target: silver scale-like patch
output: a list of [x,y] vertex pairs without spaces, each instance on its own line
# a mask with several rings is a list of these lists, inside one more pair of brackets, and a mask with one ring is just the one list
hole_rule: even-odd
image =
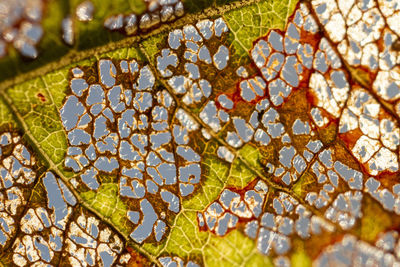
[[[189,132],[197,130],[199,126],[187,113],[180,109],[175,112],[176,123],[169,125],[171,113],[175,104],[172,98],[167,91],[153,92],[155,78],[148,65],[141,67],[135,60],[129,61],[122,60],[119,64],[122,72],[130,75],[135,78],[131,88],[123,88],[121,84],[116,84],[117,76],[117,68],[111,60],[101,59],[98,63],[98,67],[100,79],[99,83],[89,85],[82,77],[82,72],[78,69],[71,70],[75,75],[71,82],[72,95],[68,96],[60,112],[64,128],[67,132],[69,145],[64,165],[76,172],[82,172],[79,176],[82,182],[92,190],[97,190],[100,186],[98,178],[101,173],[114,173],[118,170],[120,196],[140,201],[140,211],[129,211],[128,216],[134,224],[139,224],[133,231],[131,237],[140,244],[154,232],[156,240],[160,241],[166,230],[165,218],[155,211],[152,203],[147,200],[146,194],[157,194],[168,207],[170,211],[176,213],[180,212],[180,196],[184,197],[190,195],[194,190],[194,186],[200,182],[201,172],[200,163],[201,157],[189,146]],[[165,185],[176,185],[179,196],[162,188]]]
[[36,47],[43,35],[43,28],[41,24],[45,2],[41,0],[16,0],[14,1],[2,1],[0,4],[0,51],[0,58],[4,57],[7,53],[7,45],[9,44],[14,46],[24,57],[35,58],[39,55]]

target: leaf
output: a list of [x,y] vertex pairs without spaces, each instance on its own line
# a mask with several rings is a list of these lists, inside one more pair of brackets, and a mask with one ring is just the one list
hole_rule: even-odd
[[[398,34],[396,6],[386,1],[358,1],[350,5],[337,1],[218,1],[183,1],[186,15],[179,13],[180,2],[156,3],[137,1],[108,2],[92,1],[95,11],[92,21],[80,21],[76,12],[82,1],[48,2],[42,24],[45,34],[38,46],[40,54],[37,60],[26,62],[11,48],[0,63],[5,70],[0,76],[5,81],[0,84],[0,201],[0,262],[6,265],[83,265],[232,266],[298,266],[347,264],[365,265],[367,260],[377,265],[397,263],[399,212],[399,103]],[[57,28],[69,13],[74,24],[74,43],[71,48],[62,43]],[[139,22],[129,26],[132,13]]]

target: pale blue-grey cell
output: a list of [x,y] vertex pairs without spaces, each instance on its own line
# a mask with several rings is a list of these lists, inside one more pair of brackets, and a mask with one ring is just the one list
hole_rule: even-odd
[[[10,235],[11,233],[11,229],[8,224],[5,220],[4,218],[0,218],[0,224],[2,228],[3,228],[6,233]],[[48,227],[51,225],[47,224],[44,223],[46,227]]]
[[164,190],[161,191],[161,196],[162,200],[168,204],[168,209],[174,212],[174,213],[178,213],[180,210],[180,201],[179,197],[172,193],[168,191]]
[[116,69],[114,65],[111,60],[101,59],[98,64],[99,71],[101,83],[107,87],[109,88],[113,86],[114,86],[115,82]]
[[127,215],[128,215],[129,220],[135,224],[137,224],[139,221],[140,217],[140,213],[136,211],[128,211]]
[[146,190],[143,184],[137,180],[132,180],[131,184],[133,191],[133,198],[140,199],[138,198],[143,198],[145,196]]
[[[40,208],[36,210],[36,212],[46,228],[50,227],[52,224],[45,209],[44,208]],[[3,218],[0,219],[0,224],[7,233],[9,231],[6,225],[8,224],[4,225],[5,222]]]
[[291,23],[290,23],[284,39],[285,50],[287,54],[292,54],[296,53],[299,44],[298,40],[300,39],[300,35],[299,31],[295,25]]
[[102,156],[95,161],[94,165],[98,170],[111,173],[113,171],[119,167],[119,164],[117,160],[113,157],[109,158]]
[[183,75],[176,75],[178,76],[174,76],[168,80],[168,83],[172,88],[176,94],[182,94],[186,92],[186,87],[188,82]]
[[122,113],[121,118],[118,119],[118,126],[119,134],[121,138],[125,138],[129,136],[131,132],[131,129],[135,129],[136,127],[136,120],[134,117],[135,111],[132,109],[127,109]]
[[85,259],[86,263],[90,265],[91,266],[95,265],[94,264],[93,260],[94,260],[88,250],[86,251],[86,255]]
[[233,228],[234,227],[235,227],[238,221],[238,218],[230,213],[226,212],[218,221],[218,225],[216,229],[216,234],[220,236],[222,236],[226,234],[228,229],[228,225],[231,223]]
[[185,161],[190,162],[198,162],[200,161],[200,157],[192,148],[187,146],[183,147],[184,146],[178,146],[176,151],[178,155],[185,159]]
[[332,153],[329,149],[325,149],[327,150],[322,151],[318,156],[321,162],[328,168],[332,168],[332,163],[333,165],[332,158]]
[[198,212],[197,213],[197,219],[200,227],[203,227],[204,225],[204,217],[202,213]]
[[173,163],[174,162],[175,162],[174,158],[174,154],[171,152],[169,152],[164,149],[160,149],[159,151],[158,149],[158,152],[165,161]]
[[250,85],[258,96],[263,96],[264,94],[264,90],[266,86],[266,85],[264,81],[260,76],[256,76],[256,77],[249,80],[250,84]]
[[270,213],[267,212],[263,214],[260,221],[262,226],[266,227],[271,229],[275,227],[275,222],[274,215]]
[[172,75],[172,71],[169,68],[169,66],[172,66],[176,68],[178,64],[178,59],[176,55],[176,54],[171,53],[171,50],[169,49],[162,49],[161,54],[161,56],[158,56],[157,59],[157,68],[163,77],[168,77]]
[[143,218],[141,224],[132,232],[130,236],[134,241],[138,243],[142,243],[144,240],[150,236],[153,230],[153,226],[156,221],[158,217],[154,210],[153,206],[151,204],[147,199],[143,199],[140,203],[140,208],[143,215]]
[[155,238],[158,243],[162,238],[165,233],[166,229],[166,225],[164,221],[160,220],[157,220],[157,222],[154,228]]
[[190,95],[195,102],[199,102],[203,96],[203,94],[198,85],[198,83],[193,83],[190,92],[191,92]]
[[182,182],[189,182],[189,177],[191,183],[194,184],[198,183],[200,180],[201,170],[200,165],[196,163],[196,164],[193,163],[188,165],[184,167],[179,167],[179,180]]
[[202,35],[206,40],[210,39],[213,35],[213,23],[212,21],[207,19],[208,20],[204,20],[197,23],[196,25]]
[[273,49],[278,51],[283,52],[283,45],[282,43],[283,39],[281,35],[275,31],[271,31],[268,38],[268,42],[270,43]]
[[187,184],[181,183],[179,184],[179,188],[181,195],[181,196],[185,197],[191,194],[194,190],[194,186],[191,184]]
[[198,55],[199,59],[204,62],[208,64],[211,64],[212,62],[211,56],[208,48],[206,47],[208,46],[203,45],[199,50]]
[[204,79],[200,79],[199,84],[204,96],[208,98],[211,95],[212,91],[212,87],[210,83],[206,80]]
[[201,42],[202,40],[202,38],[196,29],[193,25],[188,25],[183,28],[183,32],[185,37],[185,40],[197,42]]
[[327,71],[328,67],[326,57],[324,52],[318,51],[315,56],[314,63],[314,68],[321,72],[321,73],[325,73]]
[[220,128],[220,122],[217,116],[217,108],[214,102],[215,101],[209,101],[207,104],[200,113],[200,118],[213,129],[214,132],[217,132]]
[[342,89],[348,87],[349,85],[345,76],[342,70],[338,71],[335,71],[337,70],[331,72],[330,77],[334,83],[337,88]]
[[109,131],[106,124],[107,120],[103,115],[101,115],[97,117],[94,122],[94,131],[93,136],[94,136],[96,140],[98,140],[105,136],[109,133]]
[[174,164],[162,163],[157,168],[158,171],[161,175],[166,185],[171,185],[176,183],[176,167]]
[[145,112],[150,108],[152,107],[152,100],[153,102],[152,96],[150,93],[146,92],[139,92],[137,93],[136,94],[133,103],[135,109],[141,112]]
[[68,214],[68,208],[67,204],[64,200],[60,189],[56,180],[56,178],[51,172],[47,172],[43,179],[43,183],[44,183],[47,194],[48,202],[48,208],[52,209],[54,210],[55,220],[54,218],[54,223],[58,228],[63,229],[63,227],[60,223],[60,221],[64,219]]
[[[267,64],[267,67],[272,69],[277,72],[278,72],[281,70],[283,63],[285,60],[285,56],[280,53],[273,53],[270,57]],[[274,76],[270,77],[266,77],[267,79],[268,80],[274,78]]]
[[62,122],[64,127],[66,131],[69,131],[74,128],[77,124],[79,117],[83,115],[85,111],[85,109],[81,102],[79,101],[77,97],[72,95],[72,96],[67,97],[67,99],[63,107],[61,108],[60,113]]
[[104,153],[108,151],[112,154],[115,155],[117,152],[117,148],[119,140],[119,138],[116,133],[111,133],[105,138],[104,139],[97,142],[96,141],[96,146],[100,153]]
[[253,221],[248,222],[245,227],[245,231],[244,229],[246,235],[251,238],[254,239],[257,237],[258,228],[259,228],[258,222],[257,220],[253,220]]
[[283,165],[288,168],[289,168],[293,165],[292,164],[291,162],[296,152],[295,148],[292,146],[289,147],[285,146],[279,152],[279,160],[281,163]]
[[274,108],[271,108],[263,114],[262,119],[262,124],[266,127],[268,126],[268,122],[269,123],[275,122],[279,117],[279,115],[278,113]]
[[245,195],[244,199],[246,203],[250,204],[251,202],[251,210],[255,217],[259,217],[262,211],[264,198],[258,193],[253,190],[250,190],[246,192]]
[[97,175],[98,173],[96,169],[92,167],[91,168],[86,170],[85,173],[80,176],[83,182],[92,190],[96,190],[99,188],[99,184],[97,180]]
[[153,180],[148,179],[147,181],[146,179],[146,191],[151,194],[155,194],[157,193],[159,188],[157,184],[152,181]]
[[112,266],[113,263],[115,259],[115,257],[107,252],[108,251],[102,251],[98,254],[100,254],[100,257],[104,267],[108,267]]
[[305,123],[299,119],[296,119],[294,123],[293,122],[292,130],[295,135],[308,134],[310,133],[310,128],[308,122],[305,122]]
[[224,20],[220,17],[214,21],[214,26],[215,34],[217,37],[221,37],[222,33],[228,31],[228,28]]
[[283,217],[282,221],[280,223],[278,230],[281,233],[285,235],[290,235],[292,233],[293,229],[293,222],[290,218],[286,217]]
[[252,58],[258,68],[259,68],[265,65],[266,64],[266,60],[268,57],[270,53],[270,49],[267,42],[265,40],[261,40],[257,42],[253,49],[251,53]]
[[143,130],[148,128],[148,117],[144,114],[140,114],[139,117],[138,126],[139,130]]
[[300,216],[300,218],[296,220],[295,226],[296,232],[301,238],[306,238],[310,236],[309,230],[310,224],[311,226],[310,218],[306,217]]
[[265,131],[261,129],[257,129],[254,136],[254,140],[265,146],[269,144],[271,140],[269,136]]
[[300,44],[297,51],[297,55],[300,59],[300,62],[308,69],[310,69],[312,67],[313,57],[313,49],[311,45],[307,43],[308,44]]
[[321,149],[323,145],[321,141],[319,140],[315,140],[313,141],[309,141],[307,145],[305,146],[314,153],[316,153]]
[[277,254],[285,254],[290,248],[290,239],[283,235],[278,234],[274,236],[274,241],[276,241],[272,243]]
[[134,150],[132,146],[128,141],[122,140],[119,147],[119,157],[120,155],[121,159],[126,160],[136,161],[142,159],[142,158],[138,153],[138,152]]
[[126,60],[122,60],[120,63],[120,67],[122,72],[125,73],[127,73],[129,70],[129,68],[128,64]]
[[89,106],[95,104],[103,103],[105,95],[103,90],[101,86],[98,84],[92,84],[94,85],[90,85],[88,95],[86,99],[86,104]]
[[283,103],[284,99],[284,98],[288,97],[291,92],[292,88],[292,87],[287,84],[282,80],[278,78],[278,79],[275,80],[269,83],[268,86],[270,97],[274,105],[279,105]]
[[54,251],[61,251],[62,245],[62,241],[60,236],[53,236],[53,234],[50,234],[49,237],[49,242],[53,242],[51,243],[55,244]]
[[181,145],[187,144],[189,140],[189,138],[187,129],[181,126],[174,124],[173,130],[173,134],[174,138],[176,144]]
[[191,41],[187,41],[186,44],[186,46],[187,50],[185,51],[190,50],[195,53],[197,53],[199,49],[199,45]]
[[11,139],[8,134],[3,134],[2,136],[1,134],[0,141],[0,145],[4,145],[3,146],[7,145],[11,143]]
[[85,154],[89,160],[94,161],[96,158],[97,157],[95,149],[93,144],[90,144],[88,148],[85,150]]
[[36,58],[38,55],[38,53],[34,45],[33,45],[26,41],[25,41],[20,42],[22,43],[18,42],[16,47],[17,49],[23,56],[31,58]]
[[264,254],[268,254],[271,248],[272,239],[273,241],[275,238],[275,234],[272,233],[268,230],[262,227],[261,226],[257,239],[257,247],[260,252]]
[[[206,212],[209,213],[215,214],[218,216],[223,214],[224,210],[221,205],[217,202],[214,202],[208,207]],[[207,226],[211,229],[215,227],[216,221],[213,216],[206,216],[206,220]]]
[[79,78],[74,78],[71,80],[71,84],[70,87],[73,93],[78,96],[82,96],[83,92],[84,91],[88,88],[88,84],[87,84],[86,80]]
[[142,174],[141,170],[135,167],[129,168],[123,167],[122,170],[122,174],[131,178],[136,178],[141,179],[143,178],[143,174]]
[[113,87],[108,91],[107,96],[107,97],[110,103],[110,107],[114,110],[113,111],[118,113],[123,111],[125,108],[125,104],[121,99],[121,95],[122,91],[121,86],[118,85]]
[[224,190],[221,194],[219,200],[219,202],[223,205],[225,209],[229,209],[232,201],[233,201],[234,198],[240,198],[240,196],[239,194],[228,189],[224,189]]
[[286,57],[285,63],[282,70],[281,74],[283,79],[290,85],[294,87],[297,87],[299,84],[299,77],[296,70],[295,65],[298,63],[297,60],[296,56],[290,56]]
[[146,160],[146,164],[149,166],[156,166],[160,164],[161,162],[160,158],[157,155],[154,151],[152,151],[147,155]]
[[2,172],[0,172],[3,183],[5,188],[11,188],[9,187],[13,186],[13,182],[9,177],[9,173],[5,168],[1,168],[0,171]]
[[145,90],[150,89],[153,87],[155,80],[155,78],[151,70],[148,65],[147,65],[140,69],[138,83],[136,87],[137,90]]
[[[48,246],[43,242],[45,242],[42,237],[35,237],[34,239],[34,243],[35,247],[39,250],[40,258],[46,262],[50,262],[51,261],[50,250]],[[1,243],[1,239],[0,241]]]
[[244,213],[248,210],[246,204],[245,205],[244,201],[240,201],[239,203],[231,207],[231,211],[236,214],[239,214]]
[[397,86],[396,82],[391,82],[389,86],[385,88],[386,93],[389,98],[389,99],[393,99],[399,95],[400,93],[400,89],[398,85]]
[[246,122],[244,119],[238,118],[234,118],[233,121],[235,128],[240,137],[244,142],[248,142],[252,139],[254,131]]
[[335,174],[337,173],[331,170],[328,171],[328,176],[331,183],[333,185],[336,187],[338,186],[339,178],[337,174]]
[[192,63],[185,63],[184,67],[185,67],[186,72],[188,73],[190,78],[193,79],[198,79],[200,78],[200,74],[199,67],[196,65]]
[[178,267],[177,263],[173,261],[171,257],[160,257],[159,260],[162,266],[165,267]]
[[79,147],[68,147],[67,154],[67,155],[72,156],[74,156],[82,154],[82,149]]
[[214,62],[218,70],[222,70],[223,69],[227,66],[229,58],[229,49],[224,45],[220,45],[216,53],[214,54],[213,59]]
[[168,129],[169,128],[169,124],[165,121],[161,121],[163,122],[152,122],[151,124],[152,128],[156,131],[164,131]]
[[133,145],[138,149],[139,149],[140,154],[144,155],[145,153],[146,155],[146,148],[148,145],[148,139],[146,135],[140,134],[133,134],[130,140]]
[[150,134],[150,141],[152,145],[152,149],[156,149],[166,144],[170,143],[172,137],[171,136],[170,132],[158,132]]
[[283,124],[279,123],[269,123],[267,126],[267,131],[269,135],[273,138],[276,138],[281,136],[284,132],[284,128]]
[[64,183],[62,180],[58,180],[61,190],[65,199],[69,205],[74,206],[76,205],[77,201],[75,197],[70,190]]
[[92,119],[90,115],[87,113],[85,113],[80,119],[78,123],[77,127],[85,127],[89,124],[87,123],[90,123]]
[[248,80],[243,80],[245,81],[240,82],[239,86],[241,90],[241,97],[245,100],[249,102],[255,99],[256,96],[254,92],[250,86],[250,84]]
[[218,113],[218,115],[221,121],[224,122],[228,122],[230,117],[229,118],[229,114],[223,110],[219,110]]
[[[189,51],[185,51],[184,53],[184,57],[185,59],[194,63],[198,62],[197,61],[197,54],[193,53],[195,52]],[[168,77],[172,75],[172,71],[171,73],[168,69],[167,72],[169,72],[169,75],[164,75],[162,76]]]
[[91,139],[89,134],[85,131],[81,129],[73,129],[72,131],[68,133],[68,138],[71,145],[76,145],[76,146],[84,144],[89,144]]
[[181,40],[183,40],[183,35],[181,30],[177,29],[178,30],[171,31],[169,34],[168,38],[168,42],[169,46],[173,49],[177,49],[179,48],[181,44]]
[[8,238],[3,231],[3,230],[0,229],[0,243],[3,247],[5,245],[8,239]]
[[147,174],[151,176],[154,182],[155,182],[159,185],[162,186],[164,183],[162,178],[155,168],[153,167],[148,167],[146,168]]
[[297,155],[293,160],[293,164],[297,172],[297,173],[301,174],[305,169],[307,166],[305,160],[299,155]]
[[347,181],[351,189],[354,189],[361,190],[363,185],[362,183],[363,179],[363,177],[362,173],[350,168],[342,163],[338,161],[335,161],[334,166],[335,171],[346,181]]
[[231,109],[233,108],[233,104],[234,104],[232,100],[226,95],[224,94],[222,94],[218,96],[218,101],[221,105],[223,107],[227,109]]
[[104,104],[93,104],[95,105],[91,106],[90,111],[91,114],[95,116],[96,116],[100,113],[101,113],[104,107]]
[[152,120],[157,121],[167,121],[168,119],[168,112],[166,108],[156,105],[158,106],[153,107],[152,112]]

